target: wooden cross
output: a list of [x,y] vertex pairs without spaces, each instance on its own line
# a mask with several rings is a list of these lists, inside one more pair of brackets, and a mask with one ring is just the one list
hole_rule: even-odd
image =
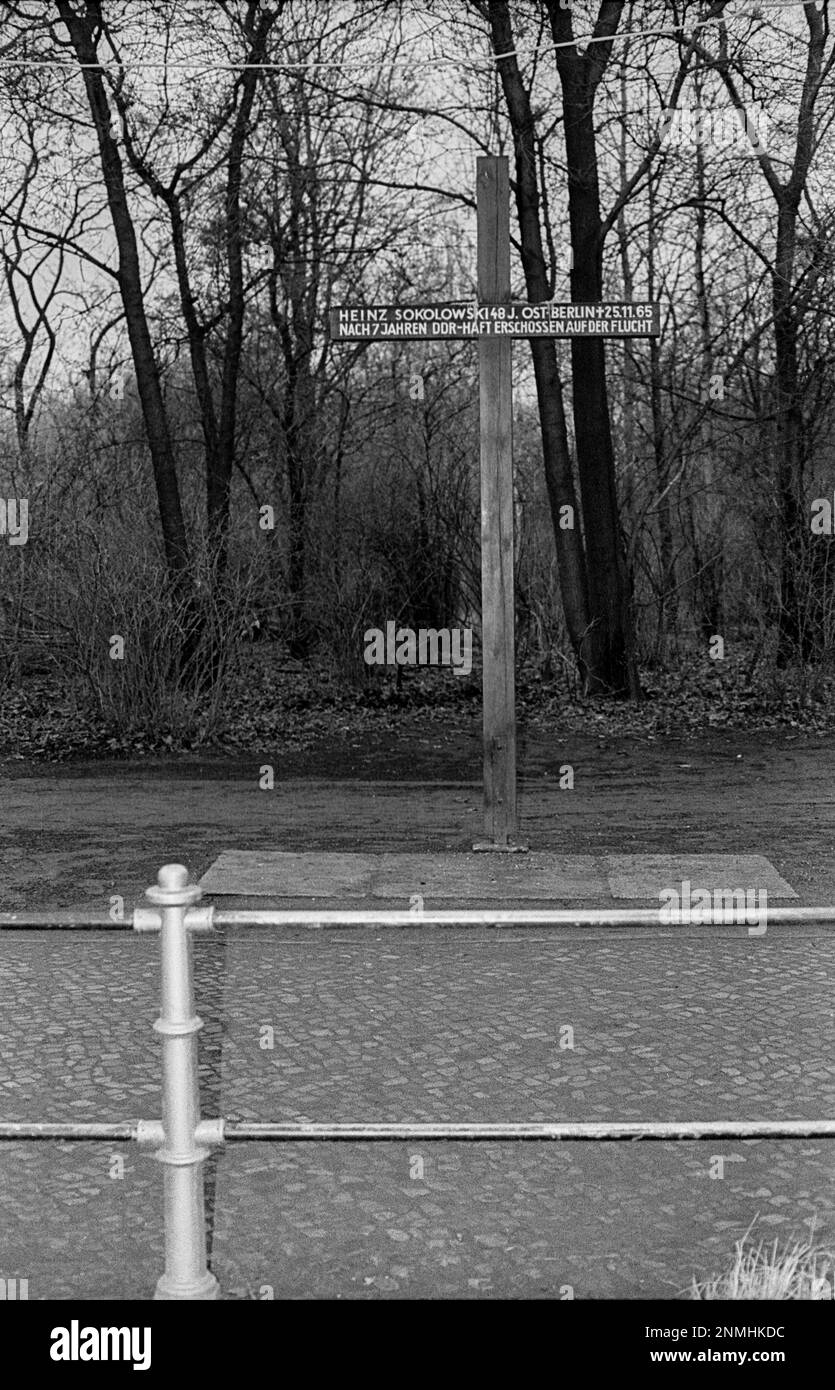
[[514,850],[527,848],[519,843],[516,775],[514,537],[512,446],[512,338],[546,336],[652,337],[660,333],[660,305],[649,302],[520,304],[511,302],[508,159],[502,155],[477,158],[477,301],[472,304],[434,304],[337,307],[330,311],[330,336],[336,341],[477,338],[479,351],[484,784],[485,840],[473,849]]

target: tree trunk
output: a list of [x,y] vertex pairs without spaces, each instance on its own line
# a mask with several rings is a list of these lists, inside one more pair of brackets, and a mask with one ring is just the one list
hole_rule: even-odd
[[[605,347],[602,339],[574,337],[571,344],[573,413],[583,511],[590,615],[592,619],[593,691],[640,697],[631,607],[631,588],[620,529],[605,363]],[[611,43],[593,44],[582,58],[574,45],[563,47],[573,39],[571,13],[554,0],[547,0],[563,97],[564,134],[568,172],[569,221],[573,256],[571,287],[573,302],[601,300],[603,293],[602,256],[603,244],[594,114],[595,93],[609,56]],[[623,5],[604,0],[595,29],[603,35],[615,33]]]
[[126,193],[121,156],[112,132],[111,119],[92,30],[103,23],[99,0],[89,0],[84,14],[75,13],[69,0],[56,0],[58,11],[68,31],[83,77],[99,148],[101,165],[119,256],[118,279],[156,487],[167,568],[178,592],[183,593],[189,554],[174,457],[162,393],[161,382],[145,310],[136,237]]
[[[596,686],[587,592],[586,564],[563,405],[563,388],[553,339],[530,339],[543,448],[544,469],[555,542],[562,600],[569,637],[577,659],[584,691]],[[535,156],[535,127],[529,99],[514,56],[500,61],[499,70],[514,141],[515,165],[515,197],[521,241],[521,256],[528,298],[533,304],[550,300],[553,292],[547,273],[540,221],[540,199]],[[492,41],[495,53],[511,53],[514,45],[507,4],[493,2],[490,7]]]
[[228,156],[225,207],[225,245],[228,281],[229,311],[221,374],[221,391],[217,449],[207,457],[207,518],[214,573],[219,579],[227,566],[231,479],[235,460],[237,392],[242,346],[245,305],[242,247],[242,223],[241,190],[243,157],[249,123],[260,73],[258,65],[264,63],[268,36],[281,8],[259,12],[260,0],[249,0],[244,27],[249,42],[246,68],[241,81],[241,96],[232,131]]
[[806,619],[804,594],[808,549],[807,529],[804,523],[800,440],[802,426],[798,388],[798,355],[797,324],[792,301],[798,206],[794,199],[787,199],[778,210],[777,240],[774,272],[772,278],[772,300],[774,317],[777,484],[781,521],[781,601],[778,634],[777,663],[786,666],[797,660],[808,660],[813,653],[813,635]]
[[[669,462],[666,455],[664,421],[662,405],[661,357],[658,340],[654,338],[649,343],[650,361],[650,396],[655,484],[656,489],[660,563],[658,582],[658,622],[655,647],[657,659],[664,660],[670,621],[675,622],[677,604],[676,597],[675,564],[672,517],[669,487]],[[650,299],[654,301],[656,293],[653,235],[652,229],[648,240],[647,263],[647,291]],[[649,180],[649,226],[653,229],[655,218],[654,184]]]
[[[700,635],[707,643],[715,635],[721,634],[723,598],[723,555],[722,538],[725,511],[720,500],[717,504],[714,480],[714,421],[712,411],[705,416],[697,441],[697,461],[701,472],[700,487],[703,500],[702,509],[708,508],[707,532],[714,540],[715,552],[705,558],[698,538],[692,486],[687,497],[687,514],[690,530],[694,579],[692,602]],[[710,391],[712,377],[725,372],[717,373],[711,340],[710,309],[705,263],[707,227],[707,183],[703,143],[696,143],[696,191],[694,255],[694,273],[697,299],[701,356],[702,391]],[[702,85],[698,71],[694,85],[697,107],[701,109]]]

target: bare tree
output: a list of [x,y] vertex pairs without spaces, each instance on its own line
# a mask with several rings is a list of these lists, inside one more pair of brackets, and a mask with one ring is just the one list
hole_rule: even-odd
[[[560,526],[564,506],[577,513],[559,373],[554,346],[539,340],[531,343],[542,427],[544,455],[568,629],[588,692],[639,695],[630,577],[621,532],[606,373],[605,345],[600,338],[572,338],[573,423],[582,506],[583,533]],[[623,0],[602,0],[586,52],[581,55],[576,44],[571,9],[556,0],[541,0],[537,10],[549,27],[561,89],[567,208],[571,240],[571,291],[574,301],[600,300],[603,294],[603,255],[606,237],[648,176],[662,140],[657,135],[604,218],[601,206],[595,99],[610,60],[624,5]],[[508,0],[477,0],[476,7],[488,22],[514,142],[516,169],[515,193],[521,238],[520,249],[529,299],[539,302],[554,296],[554,271],[548,272],[544,250],[543,223],[549,249],[554,245],[543,165],[545,137],[537,128],[529,87],[522,78]],[[675,105],[694,52],[693,43],[684,46],[669,99]],[[721,0],[710,11],[721,12]]]
[[[806,522],[803,491],[803,425],[799,373],[799,345],[803,303],[808,303],[809,284],[820,274],[825,263],[823,235],[818,238],[816,263],[803,265],[798,279],[798,240],[802,202],[808,195],[808,180],[823,130],[817,107],[835,68],[835,45],[830,43],[829,0],[824,0],[821,8],[811,0],[801,6],[807,30],[805,67],[800,85],[793,147],[786,178],[781,176],[764,140],[751,136],[759,166],[775,204],[777,214],[771,276],[775,370],[774,390],[775,434],[781,541],[781,597],[778,639],[778,659],[782,665],[811,654],[811,632],[803,621],[802,575],[808,550],[809,529]],[[704,62],[719,73],[740,119],[750,126],[741,83],[745,76],[745,47],[731,54],[727,27],[722,24],[717,55],[699,45]],[[814,205],[808,205],[814,223]]]
[[22,225],[39,165],[34,122],[30,116],[15,134],[24,136],[26,153],[22,163],[18,187],[9,196],[3,208],[0,237],[0,257],[6,289],[20,341],[11,377],[15,431],[20,461],[25,462],[29,453],[30,433],[56,351],[56,333],[52,320],[64,276],[65,240],[71,235],[78,209],[72,206],[58,246],[32,247]]

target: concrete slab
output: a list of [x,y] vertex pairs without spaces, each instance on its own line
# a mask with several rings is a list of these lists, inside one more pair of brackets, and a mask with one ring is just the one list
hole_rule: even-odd
[[594,902],[620,899],[657,901],[660,891],[689,881],[692,889],[765,889],[770,898],[793,898],[797,896],[765,857],[753,855],[567,855],[545,852],[516,856],[455,853],[381,853],[377,854],[230,850],[220,854],[200,881],[205,892],[213,897],[253,897],[277,899],[358,900],[398,900],[405,903],[417,892],[427,900],[466,903]]
[[547,854],[503,855],[453,853],[432,855],[414,853],[381,855],[372,876],[373,897],[387,899],[407,899],[417,892],[429,900],[442,899],[469,901],[476,899],[498,902],[549,901],[556,899],[608,899],[610,892],[602,864],[596,856]]
[[371,875],[382,855],[329,852],[285,852],[228,850],[220,854],[200,880],[201,887],[213,896],[238,895],[296,897],[367,897],[371,895]]
[[225,851],[212,865],[200,881],[205,892],[215,896],[279,896],[283,898],[365,898],[407,901],[416,892],[429,899],[464,901],[550,901],[556,898],[609,900],[610,892],[602,862],[598,856],[548,854],[513,856],[455,853],[406,853],[350,854]]
[[604,862],[611,896],[616,899],[657,898],[663,889],[677,888],[689,881],[692,893],[698,889],[715,890],[753,890],[766,891],[769,898],[796,898],[797,894],[765,857],[756,855],[694,854],[690,855],[634,854],[630,855],[605,855]]

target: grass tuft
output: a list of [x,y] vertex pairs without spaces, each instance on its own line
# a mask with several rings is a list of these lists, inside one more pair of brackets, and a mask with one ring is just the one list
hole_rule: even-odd
[[809,1239],[799,1239],[781,1246],[777,1239],[768,1247],[762,1239],[755,1247],[746,1234],[736,1245],[734,1261],[729,1269],[698,1283],[694,1277],[688,1296],[694,1300],[832,1300],[835,1295],[835,1253],[813,1243],[813,1232]]

